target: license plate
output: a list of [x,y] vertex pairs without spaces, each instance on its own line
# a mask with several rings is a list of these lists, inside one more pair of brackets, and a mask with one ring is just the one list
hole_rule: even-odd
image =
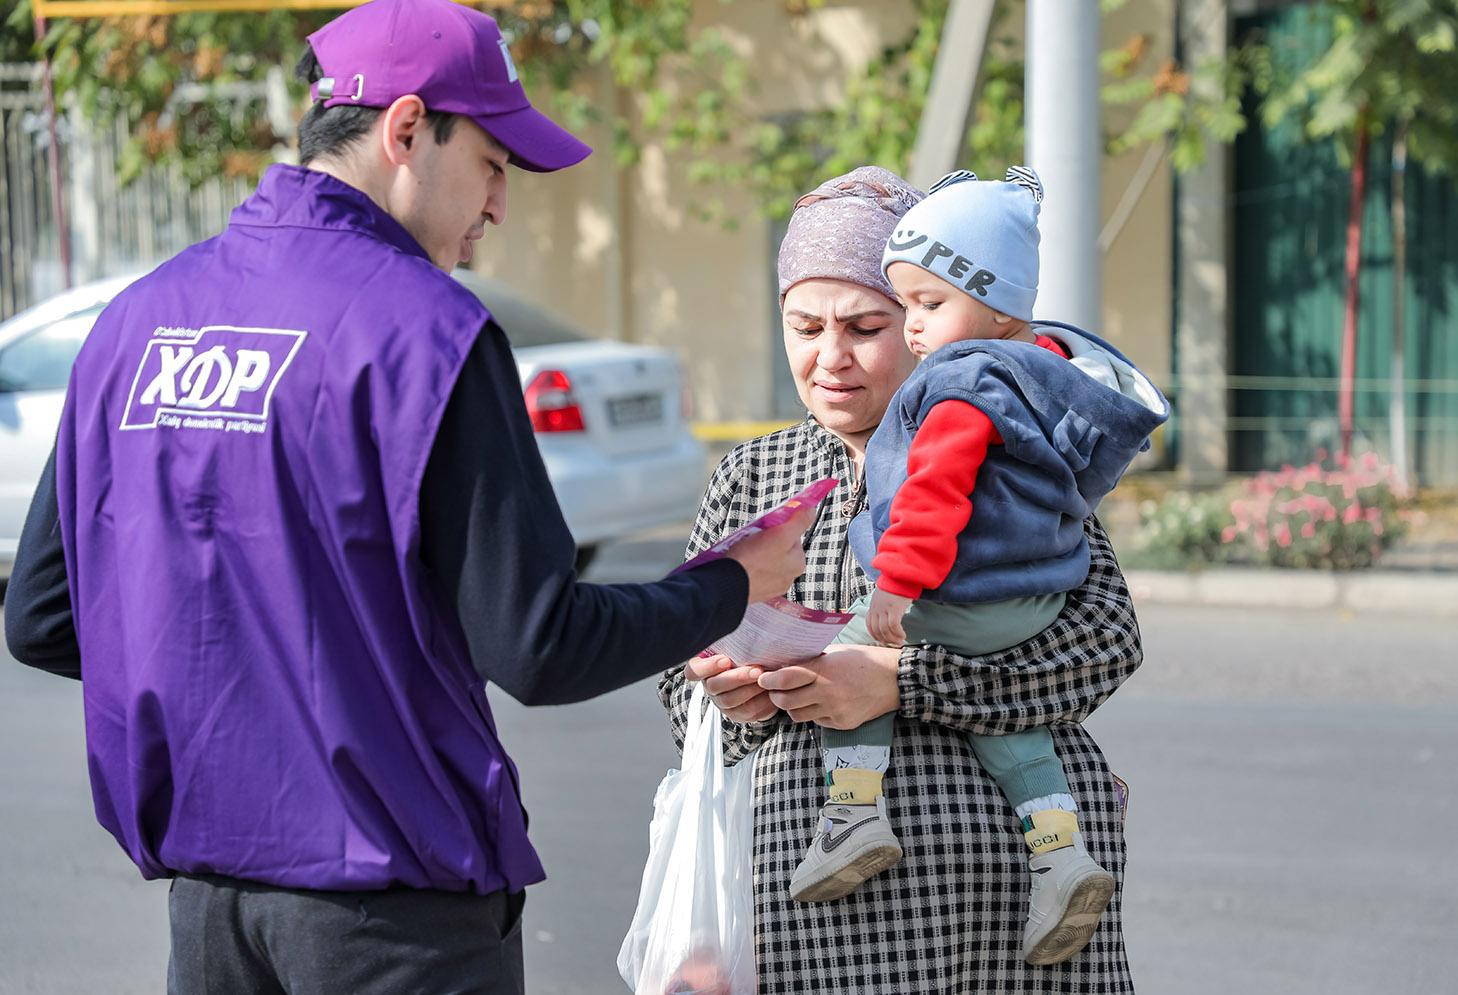
[[610,399],[607,403],[609,422],[616,427],[631,426],[659,422],[663,419],[663,409],[662,394],[643,394]]

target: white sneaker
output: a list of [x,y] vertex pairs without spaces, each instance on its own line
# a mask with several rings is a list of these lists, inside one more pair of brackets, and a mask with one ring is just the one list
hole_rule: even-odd
[[1115,878],[1089,856],[1080,833],[1073,832],[1071,845],[1033,856],[1030,861],[1032,884],[1029,914],[1023,937],[1023,957],[1030,965],[1045,965],[1059,963],[1075,955],[1087,945],[1114,893]]
[[885,806],[885,799],[882,795],[872,804],[847,805],[827,803],[820,811],[820,824],[816,834],[791,880],[790,895],[796,902],[822,902],[844,897],[869,878],[896,864],[904,853],[890,825]]

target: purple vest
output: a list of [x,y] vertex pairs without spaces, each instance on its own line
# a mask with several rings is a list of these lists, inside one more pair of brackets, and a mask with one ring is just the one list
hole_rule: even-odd
[[526,834],[515,769],[500,743],[455,612],[429,585],[419,555],[418,497],[430,448],[461,364],[489,315],[475,297],[430,263],[410,234],[362,193],[322,173],[275,165],[220,236],[186,250],[122,293],[102,314],[75,364],[57,444],[57,484],[62,534],[83,666],[87,743],[96,813],[149,879],[175,872],[214,873],[294,888],[356,890],[401,886],[463,891],[519,890],[545,876]]

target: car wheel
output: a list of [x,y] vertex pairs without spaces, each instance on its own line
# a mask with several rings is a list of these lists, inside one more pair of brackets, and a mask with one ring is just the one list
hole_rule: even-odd
[[580,574],[584,573],[597,556],[598,551],[598,547],[594,545],[577,546],[575,564],[577,573]]

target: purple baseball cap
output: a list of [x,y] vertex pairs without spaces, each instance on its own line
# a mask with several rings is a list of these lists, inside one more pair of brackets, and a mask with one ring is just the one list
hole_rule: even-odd
[[384,108],[403,95],[418,95],[430,111],[468,116],[510,152],[515,165],[536,172],[549,172],[573,165],[588,157],[592,149],[531,106],[519,79],[507,45],[493,17],[449,0],[373,0],[338,17],[307,37],[324,75],[311,88],[311,96],[327,106],[354,105]]

